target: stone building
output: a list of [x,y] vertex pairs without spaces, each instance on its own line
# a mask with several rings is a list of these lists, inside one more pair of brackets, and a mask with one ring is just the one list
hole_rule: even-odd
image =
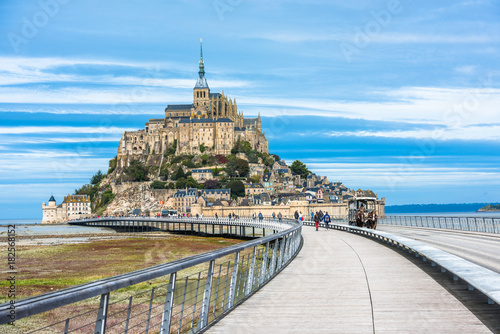
[[65,222],[69,220],[85,218],[91,216],[91,203],[90,198],[86,195],[67,195],[61,204],[57,205],[54,196],[50,197],[48,204],[42,202],[42,211],[43,213],[42,224],[59,223]]
[[117,154],[118,167],[124,168],[128,165],[128,161],[134,159],[147,160],[149,155],[161,155],[169,148],[176,144],[176,154],[199,154],[203,152],[225,155],[229,154],[238,138],[250,142],[252,148],[260,152],[268,152],[268,142],[262,129],[260,114],[255,118],[244,118],[243,112],[239,111],[235,100],[222,93],[211,92],[205,77],[202,49],[200,48],[199,75],[193,90],[193,102],[189,104],[168,105],[165,109],[164,118],[151,119],[146,123],[144,129],[132,132],[124,132],[121,138]]

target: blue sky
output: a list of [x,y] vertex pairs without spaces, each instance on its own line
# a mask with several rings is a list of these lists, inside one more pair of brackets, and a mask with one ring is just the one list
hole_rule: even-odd
[[500,4],[495,1],[381,1],[265,0],[105,1],[44,0],[40,1],[11,1],[0,2],[0,201],[4,218],[41,218],[41,205],[53,193],[58,201],[88,180],[98,169],[107,170],[107,161],[114,156],[122,131],[142,128],[148,119],[161,117],[166,104],[190,103],[196,78],[199,55],[199,38],[203,38],[206,76],[212,91],[222,91],[235,98],[247,117],[261,113],[271,150],[289,162],[300,158],[315,172],[343,182],[350,188],[369,188],[387,199],[387,204],[500,202]]

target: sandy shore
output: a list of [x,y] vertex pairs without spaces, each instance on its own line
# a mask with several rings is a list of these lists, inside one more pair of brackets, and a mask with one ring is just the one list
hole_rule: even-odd
[[[53,225],[38,225],[20,225],[16,226],[16,244],[20,246],[49,245],[75,244],[80,243],[85,243],[102,240],[120,239],[124,239],[132,237],[146,237],[151,238],[157,236],[165,236],[165,233],[151,232],[144,232],[139,234],[135,233],[120,233],[108,228],[92,227],[78,226],[65,224]],[[6,242],[7,234],[7,230],[6,226],[2,226],[0,230],[0,242]]]

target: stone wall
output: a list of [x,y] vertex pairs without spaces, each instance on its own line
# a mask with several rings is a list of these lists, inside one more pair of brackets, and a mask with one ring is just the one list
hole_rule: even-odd
[[306,201],[291,201],[290,205],[276,206],[259,206],[237,207],[202,207],[198,204],[191,206],[191,211],[193,215],[199,214],[203,213],[204,217],[210,217],[215,215],[216,212],[220,218],[227,217],[231,212],[241,217],[251,217],[254,212],[257,216],[260,212],[265,216],[270,217],[274,211],[276,217],[280,211],[284,217],[293,217],[295,211],[302,212],[305,220],[310,220],[310,213],[321,210],[323,213],[327,212],[331,217],[340,216],[347,216],[348,208],[346,203],[334,203],[314,204],[310,204]]

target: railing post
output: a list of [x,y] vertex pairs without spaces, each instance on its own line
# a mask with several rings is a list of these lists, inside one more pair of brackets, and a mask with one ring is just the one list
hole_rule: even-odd
[[269,242],[267,242],[262,263],[261,271],[259,279],[259,286],[263,284],[263,283],[266,279],[268,258],[269,250]]
[[283,253],[285,242],[285,238],[283,237],[280,243],[280,249],[279,251],[277,264],[276,271],[279,271],[281,269],[283,257]]
[[235,293],[237,277],[238,273],[238,269],[240,257],[240,252],[237,252],[235,256],[233,271],[231,278],[228,296],[227,307],[227,309],[229,309],[234,305]]
[[211,260],[209,266],[206,281],[200,313],[197,330],[198,331],[206,326],[208,321],[209,308],[211,292],[213,279],[213,274],[214,270],[215,260]]
[[152,288],[151,293],[150,302],[149,307],[147,320],[145,333],[147,334],[149,331],[149,327],[151,315],[152,308],[154,296],[155,288]]
[[102,294],[100,300],[100,304],[95,326],[94,334],[104,334],[106,329],[106,323],[108,310],[109,298],[109,293],[105,293],[107,294]]
[[165,301],[163,313],[161,322],[160,333],[163,334],[170,334],[170,328],[172,313],[173,302],[174,298],[175,287],[176,275],[176,271],[170,275],[170,278],[167,290],[167,295]]
[[268,278],[275,274],[274,273],[276,268],[276,261],[279,244],[279,243],[278,239],[275,239],[275,241],[273,249],[273,253],[271,261],[271,264],[268,276],[267,278]]
[[254,275],[255,266],[256,258],[256,246],[253,247],[252,259],[250,267],[248,274],[247,283],[245,294],[246,297],[252,290],[253,281]]

